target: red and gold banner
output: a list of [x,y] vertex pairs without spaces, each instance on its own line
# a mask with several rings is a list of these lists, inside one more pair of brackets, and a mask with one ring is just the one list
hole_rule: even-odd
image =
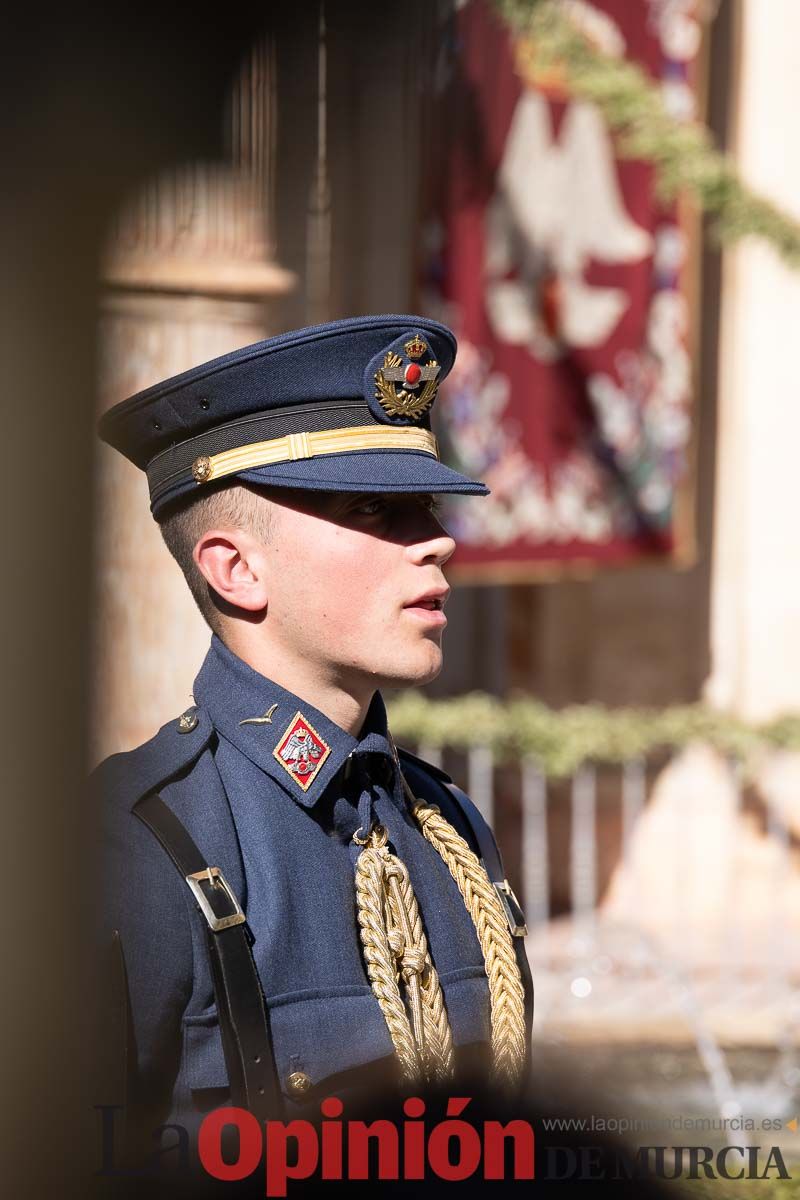
[[[556,75],[531,86],[519,77],[509,30],[486,0],[468,0],[455,17],[448,73],[437,101],[436,169],[438,192],[425,233],[424,307],[452,324],[459,338],[458,362],[438,405],[451,462],[492,487],[490,499],[454,503],[446,515],[460,546],[454,564],[461,576],[479,580],[535,579],[571,563],[620,564],[647,556],[686,557],[676,530],[676,492],[685,475],[690,429],[689,312],[686,291],[689,236],[675,209],[659,202],[650,165],[616,157],[613,137],[595,106],[569,95]],[[571,0],[564,7],[601,50],[642,64],[662,87],[665,100],[677,118],[693,114],[692,64],[701,38],[692,0],[603,0],[592,4]]]

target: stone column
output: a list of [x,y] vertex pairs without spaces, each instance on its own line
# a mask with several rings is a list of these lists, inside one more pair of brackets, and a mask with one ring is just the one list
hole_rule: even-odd
[[[104,268],[105,293],[101,318],[101,393],[104,409],[150,384],[273,333],[270,302],[294,287],[294,277],[275,263],[272,227],[275,124],[274,72],[269,45],[255,48],[235,88],[231,106],[231,163],[196,164],[176,169],[146,184],[121,215],[111,238]],[[94,759],[139,744],[191,703],[191,683],[211,637],[151,518],[145,476],[114,451],[100,445],[97,456],[95,558]]]
[[[712,558],[711,671],[704,694],[709,703],[753,722],[800,710],[800,540],[797,529],[800,506],[800,395],[797,328],[800,315],[800,273],[785,266],[769,246],[754,239],[726,252],[724,261],[716,488]],[[787,982],[800,968],[788,949],[798,944],[798,857],[789,840],[800,828],[800,755],[781,752],[770,753],[754,765],[750,799],[764,805],[762,813],[744,808],[740,784],[720,755],[698,745],[688,747],[661,775],[603,905],[607,917],[635,923],[649,932],[666,960],[675,955],[701,967],[706,983],[715,970],[725,971],[726,1004],[709,1015],[720,1036],[749,1045],[789,1038],[792,1020]],[[792,0],[741,0],[735,151],[738,169],[748,183],[800,218],[800,147],[788,133],[800,100],[800,7]],[[740,1011],[726,1000],[742,977],[762,985],[762,1008],[750,995]]]
[[[718,458],[712,581],[712,670],[705,694],[711,703],[757,721],[800,708],[800,544],[796,522],[800,506],[800,394],[797,325],[800,318],[800,273],[785,266],[770,247],[753,239],[728,253],[724,264]],[[737,98],[736,161],[744,180],[800,218],[800,144],[787,133],[800,103],[800,7],[792,0],[741,0],[740,75]]]

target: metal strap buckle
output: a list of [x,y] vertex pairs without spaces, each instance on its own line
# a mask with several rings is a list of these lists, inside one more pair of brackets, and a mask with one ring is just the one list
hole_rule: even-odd
[[[186,880],[212,932],[218,932],[231,927],[245,923],[245,915],[237,899],[218,867],[206,867],[203,871],[185,876]],[[224,916],[217,915],[202,887],[203,883],[224,894],[234,911]]]
[[523,937],[527,935],[527,928],[524,913],[513,891],[506,878],[501,882],[494,882],[494,887],[502,904],[511,935],[515,937]]

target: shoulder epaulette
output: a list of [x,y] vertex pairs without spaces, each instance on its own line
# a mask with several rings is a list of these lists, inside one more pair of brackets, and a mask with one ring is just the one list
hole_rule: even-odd
[[113,797],[115,803],[131,808],[145,795],[161,786],[193,763],[206,750],[213,733],[213,726],[209,716],[203,709],[192,707],[175,719],[168,722],[148,741],[133,750],[112,755],[96,767],[91,776],[91,784],[99,796]]

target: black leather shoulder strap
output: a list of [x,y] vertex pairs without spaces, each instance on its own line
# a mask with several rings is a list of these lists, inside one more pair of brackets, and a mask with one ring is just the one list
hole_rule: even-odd
[[283,1110],[281,1089],[275,1064],[267,1009],[251,949],[252,938],[239,904],[218,868],[209,865],[182,823],[158,794],[152,793],[139,800],[132,811],[153,832],[192,891],[206,922],[211,966],[232,1103],[249,1110],[260,1120],[280,1118]]

